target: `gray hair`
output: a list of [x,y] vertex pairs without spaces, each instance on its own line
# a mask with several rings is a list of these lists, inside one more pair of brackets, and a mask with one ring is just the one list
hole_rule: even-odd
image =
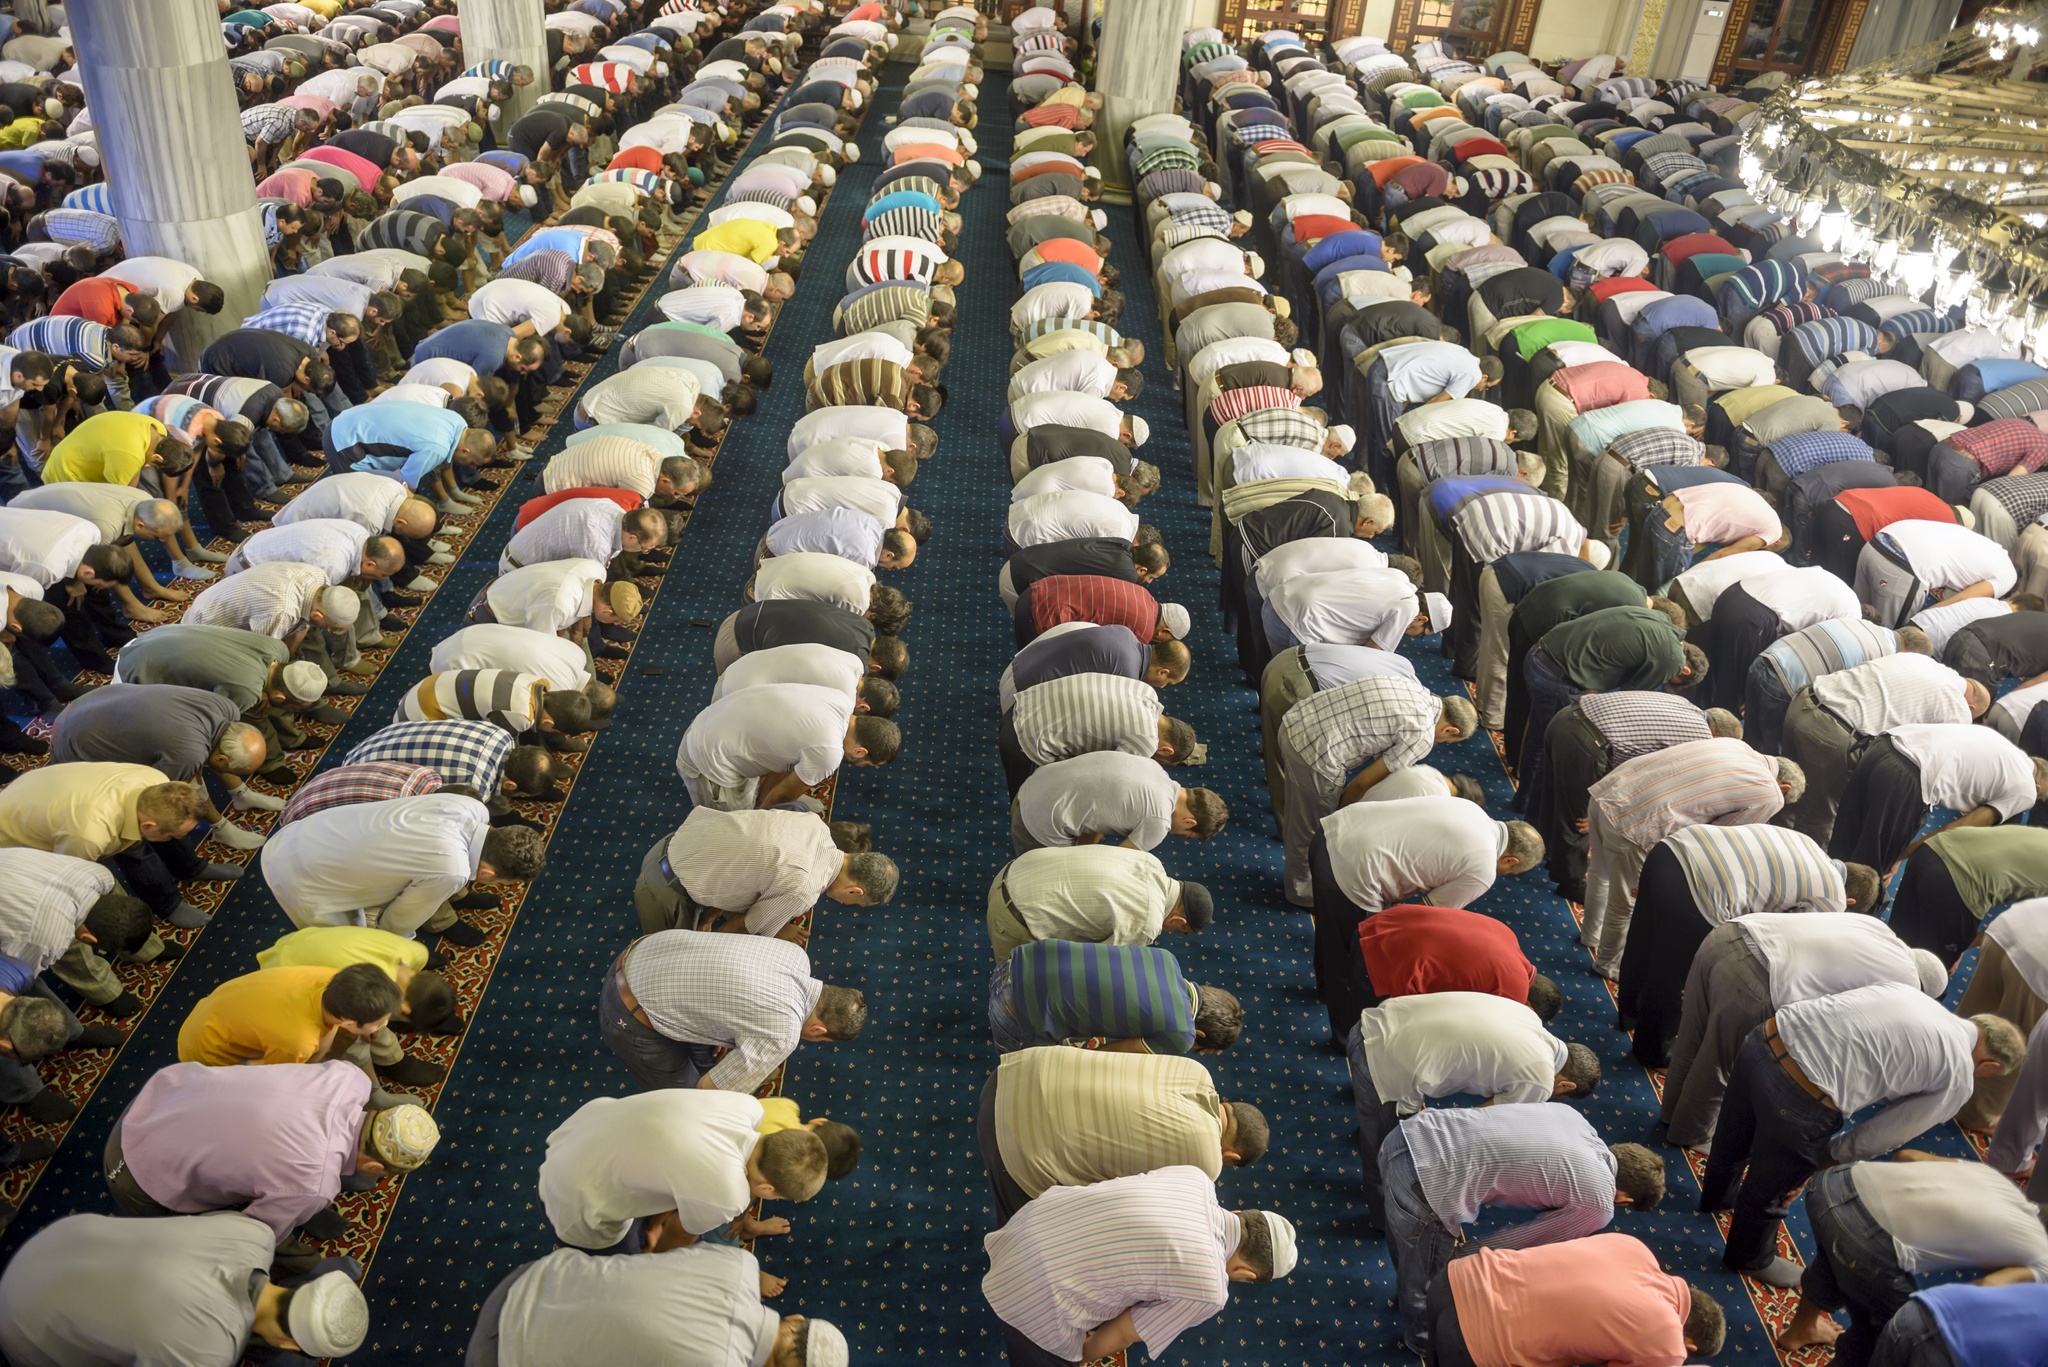
[[1507,847],[1504,855],[1516,863],[1518,871],[1526,871],[1534,867],[1544,859],[1546,847],[1542,837],[1533,825],[1520,821],[1509,821],[1505,826],[1507,833]]
[[1805,794],[1807,787],[1807,778],[1803,769],[1795,762],[1788,758],[1778,757],[1776,761],[1778,782],[1786,788],[1785,800],[1787,805],[1799,802]]
[[862,852],[848,855],[846,861],[846,875],[861,887],[865,904],[870,906],[883,904],[891,901],[898,887],[900,875],[898,868],[888,856],[879,853]]
[[1730,710],[1722,708],[1705,709],[1704,715],[1710,731],[1710,735],[1716,738],[1730,738],[1741,739],[1744,734],[1743,723]]
[[161,535],[176,531],[183,523],[183,516],[176,503],[163,499],[150,499],[140,503],[135,507],[134,516],[150,533]]
[[658,474],[677,486],[692,485],[701,490],[708,485],[705,467],[691,457],[669,457],[660,462]]
[[222,757],[226,771],[238,775],[252,773],[257,765],[250,758],[252,737],[261,742],[264,736],[258,727],[238,721],[228,724],[218,736],[213,753]]
[[8,1041],[16,1058],[23,1062],[33,1062],[57,1053],[69,1040],[69,1025],[62,1008],[55,1002],[39,996],[18,996],[0,1008],[0,1037]]
[[1470,737],[1477,728],[1477,716],[1476,709],[1470,699],[1458,694],[1441,698],[1441,718],[1456,730],[1461,741]]
[[1392,528],[1395,521],[1395,505],[1386,495],[1374,492],[1358,499],[1357,516],[1371,520],[1384,532]]
[[[2009,1077],[2016,1073],[2025,1058],[2027,1052],[2025,1039],[2012,1023],[1999,1016],[1988,1014],[1979,1014],[1966,1018],[1978,1028],[1980,1039],[1986,1050],[1999,1065],[2000,1075]],[[0,1016],[0,1024],[4,1024],[4,1016]]]

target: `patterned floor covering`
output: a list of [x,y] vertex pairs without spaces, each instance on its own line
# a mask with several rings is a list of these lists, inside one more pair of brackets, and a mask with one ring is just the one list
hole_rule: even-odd
[[[995,680],[1011,653],[1009,624],[994,590],[1007,488],[995,434],[1011,351],[1005,322],[1017,286],[1003,238],[1008,145],[1002,75],[991,71],[982,91],[981,186],[963,198],[961,325],[946,378],[954,401],[936,422],[942,445],[909,492],[937,529],[913,570],[892,579],[916,601],[903,703],[904,755],[889,769],[846,774],[836,814],[868,821],[905,873],[896,901],[876,910],[827,905],[811,942],[819,976],[867,991],[874,1021],[859,1042],[803,1046],[783,1084],[806,1111],[855,1124],[867,1140],[862,1169],[790,1214],[794,1231],[759,1248],[765,1268],[791,1278],[778,1308],[837,1321],[861,1364],[1001,1362],[1000,1334],[979,1293],[981,1234],[993,1225],[973,1136],[976,1097],[995,1056],[986,1034],[985,887],[1008,853],[1007,810],[995,748]],[[547,1134],[576,1106],[629,1085],[596,1036],[595,996],[602,969],[635,932],[630,893],[641,854],[688,810],[672,747],[711,689],[710,629],[735,606],[778,479],[786,430],[804,411],[799,375],[810,347],[830,334],[830,313],[905,69],[892,66],[865,130],[866,164],[843,171],[800,286],[767,346],[780,378],[724,445],[706,517],[684,537],[623,673],[620,713],[587,758],[566,808],[533,810],[554,822],[549,868],[517,907],[484,922],[500,935],[457,961],[469,1031],[424,1051],[456,1068],[432,1099],[445,1137],[434,1161],[399,1190],[350,1200],[359,1230],[342,1247],[368,1260],[374,1334],[355,1362],[458,1362],[481,1300],[505,1273],[553,1245],[533,1189]],[[1259,1166],[1224,1175],[1225,1203],[1279,1208],[1300,1225],[1302,1265],[1284,1284],[1238,1290],[1227,1313],[1180,1338],[1170,1356],[1187,1362],[1282,1365],[1402,1362],[1384,1244],[1363,1234],[1351,1103],[1341,1061],[1317,1048],[1324,1017],[1311,992],[1309,919],[1279,899],[1280,850],[1265,799],[1254,695],[1237,682],[1231,644],[1213,623],[1217,573],[1206,555],[1208,516],[1195,507],[1179,399],[1155,358],[1137,411],[1153,425],[1147,453],[1168,475],[1143,512],[1163,530],[1176,563],[1160,592],[1195,609],[1195,672],[1167,698],[1209,746],[1209,765],[1188,779],[1217,789],[1232,806],[1233,825],[1207,845],[1175,840],[1160,852],[1173,873],[1205,881],[1218,896],[1218,924],[1173,946],[1194,979],[1228,984],[1247,1004],[1246,1039],[1213,1063],[1223,1095],[1257,1103],[1273,1121],[1274,1149]],[[248,878],[180,967],[140,975],[154,1004],[46,1172],[16,1170],[0,1192],[27,1203],[9,1243],[67,1211],[109,1209],[96,1158],[110,1122],[150,1072],[172,1058],[176,1024],[209,986],[244,970],[284,922],[257,878]],[[1610,1139],[1648,1139],[1656,1101],[1575,938],[1571,909],[1532,877],[1499,884],[1481,906],[1513,924],[1532,958],[1564,986],[1568,1003],[1554,1028],[1601,1053],[1609,1078],[1587,1111]],[[374,731],[483,581],[528,485],[523,470],[489,516],[470,519],[480,552],[457,563],[330,754]],[[1665,1211],[1617,1222],[1732,1309],[1727,1361],[1757,1363],[1776,1356],[1736,1279],[1716,1271],[1720,1238],[1694,1208],[1697,1184],[1677,1171]],[[1154,304],[1130,211],[1109,211],[1129,304],[1126,325],[1158,354]],[[1497,757],[1482,736],[1435,761],[1482,777],[1496,812],[1509,794]],[[1455,686],[1429,640],[1410,644],[1425,682],[1442,692]],[[57,1082],[81,1099],[105,1063]],[[1963,1152],[1952,1128],[1932,1146]]]

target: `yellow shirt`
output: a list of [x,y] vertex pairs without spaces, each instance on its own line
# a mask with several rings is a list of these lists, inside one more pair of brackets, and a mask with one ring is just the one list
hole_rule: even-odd
[[1087,91],[1082,85],[1069,83],[1049,95],[1041,102],[1042,104],[1084,106]]
[[0,146],[12,149],[26,148],[41,139],[42,120],[35,118],[23,118],[12,121],[0,129]]
[[756,1132],[764,1135],[802,1127],[803,1123],[798,1103],[788,1097],[777,1096],[759,1099],[764,1113],[764,1118]]
[[79,762],[48,765],[22,774],[0,791],[0,846],[34,848],[98,862],[141,840],[136,814],[136,801],[144,791],[167,782],[161,771],[145,765]]
[[112,411],[89,417],[56,445],[42,473],[43,482],[92,482],[131,486],[139,475],[157,442],[168,433],[165,424],[141,414],[124,411]]
[[375,928],[342,925],[338,926],[310,926],[287,934],[255,956],[261,968],[312,967],[339,969],[359,963],[375,964],[396,981],[401,964],[417,971],[426,967],[429,955],[427,944]]
[[741,255],[761,265],[780,252],[775,227],[763,221],[752,219],[733,219],[701,232],[692,243],[693,249],[719,251]]
[[230,980],[196,1004],[178,1032],[179,1060],[221,1067],[247,1063],[305,1063],[314,1058],[327,1031],[320,1001],[327,987],[339,970],[326,967],[273,967]]
[[341,0],[295,0],[296,3],[302,3],[304,7],[312,10],[323,19],[332,20],[341,12],[342,7]]

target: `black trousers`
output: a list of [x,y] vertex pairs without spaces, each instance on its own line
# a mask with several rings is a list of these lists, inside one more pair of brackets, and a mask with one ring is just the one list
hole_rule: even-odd
[[1619,1028],[1634,1031],[1634,1056],[1647,1067],[1664,1067],[1680,1022],[1685,984],[1695,955],[1713,928],[1697,907],[1683,867],[1666,843],[1652,848],[1644,863],[1635,911],[1620,963],[1618,990]]
[[983,1164],[996,1212],[996,1224],[1000,1229],[1031,1199],[1009,1174],[1000,1154],[995,1122],[998,1081],[998,1073],[991,1071],[982,1092],[977,1122],[977,1137]]
[[1898,752],[1889,736],[1880,736],[1865,749],[1844,788],[1828,852],[1836,859],[1868,865],[1882,873],[1898,860],[1924,825],[1929,809],[1923,795],[1920,767]]
[[1426,1360],[1428,1367],[1475,1367],[1475,1362],[1465,1342],[1448,1276],[1448,1268],[1436,1273],[1428,1291],[1427,1312],[1434,1325]]
[[1765,648],[1781,634],[1782,622],[1777,612],[1754,599],[1739,583],[1725,590],[1715,602],[1712,618],[1706,623],[1703,633],[1709,668],[1702,706],[1741,709],[1750,665]]
[[1889,919],[1892,929],[1907,946],[1931,951],[1952,966],[1977,934],[1982,923],[1963,900],[1945,861],[1933,848],[1924,844],[1907,859]]
[[1015,727],[1013,711],[1004,711],[1001,715],[998,742],[1009,796],[1014,800],[1023,783],[1038,767],[1022,750]]
[[1589,836],[1579,830],[1576,823],[1589,815],[1588,788],[1610,771],[1610,757],[1606,739],[1575,704],[1558,713],[1547,728],[1545,749],[1550,777],[1547,794],[1532,794],[1527,815],[1543,836],[1547,852],[1547,868],[1561,893],[1570,900],[1583,901],[1589,858]]
[[1850,512],[1837,501],[1831,500],[1815,513],[1809,535],[1814,561],[1847,583],[1854,584],[1856,567],[1866,541]]
[[1348,1034],[1357,1027],[1361,1011],[1377,1003],[1363,961],[1357,931],[1369,914],[1347,897],[1334,878],[1325,836],[1319,832],[1311,840],[1309,855],[1314,933],[1314,968],[1318,997],[1326,1004],[1332,1047],[1340,1047]]
[[147,904],[156,915],[166,916],[183,900],[179,884],[194,877],[204,865],[188,843],[193,837],[163,841],[141,841],[112,856],[108,862],[133,895]]

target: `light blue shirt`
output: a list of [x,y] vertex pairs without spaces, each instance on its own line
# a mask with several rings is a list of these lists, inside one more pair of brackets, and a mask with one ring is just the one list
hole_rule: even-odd
[[332,422],[331,431],[336,450],[359,446],[387,448],[366,453],[350,467],[363,472],[394,474],[414,489],[426,475],[448,463],[468,425],[458,413],[434,405],[395,401],[357,405],[342,412]]

